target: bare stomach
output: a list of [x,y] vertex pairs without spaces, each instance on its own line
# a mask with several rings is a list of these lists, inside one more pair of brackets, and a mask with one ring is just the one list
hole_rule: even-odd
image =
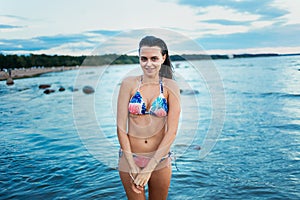
[[166,123],[166,117],[162,118],[159,118],[154,116],[148,115],[139,116],[133,115],[135,116],[130,116],[129,120],[128,133],[129,140],[131,145],[131,149],[133,153],[152,153],[156,151],[163,138],[165,133]]
[[162,140],[164,136],[164,129],[162,129],[159,133],[155,134],[155,135],[148,138],[147,137],[143,138],[144,137],[139,137],[131,136],[129,133],[128,135],[131,146],[131,149],[133,153],[154,153],[158,148],[158,147]]

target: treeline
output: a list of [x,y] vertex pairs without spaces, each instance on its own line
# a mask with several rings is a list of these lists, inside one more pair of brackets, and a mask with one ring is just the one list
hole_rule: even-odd
[[218,59],[227,59],[229,58],[228,55],[215,55],[199,54],[184,54],[182,55],[171,55],[170,58],[172,61],[176,61],[193,60],[201,60]]
[[112,54],[105,54],[107,55],[93,56],[87,56],[81,64],[83,66],[98,66],[112,64],[112,65],[117,64],[135,64],[139,63],[139,57],[137,56],[122,55]]
[[38,55],[34,54],[24,55],[6,55],[0,54],[0,68],[20,68],[43,67],[49,67],[72,66],[78,66],[82,65],[87,66],[98,66],[110,64],[135,64],[139,62],[138,56],[119,55],[115,54],[110,54],[98,56],[74,56],[52,55],[48,55],[42,54]]
[[[72,66],[97,66],[113,64],[135,64],[139,63],[139,57],[137,56],[110,54],[95,56],[74,56],[52,55],[48,55],[42,54],[38,55],[34,54],[24,55],[6,55],[0,54],[0,68],[19,68],[44,67],[49,67]],[[244,54],[222,55],[216,55],[194,54],[184,54],[182,55],[171,55],[170,58],[173,61],[197,60],[218,59],[244,58],[255,57],[278,56],[286,56],[283,54]],[[288,55],[300,55],[298,54],[285,54]]]
[[77,56],[79,57],[71,56],[45,55],[46,54],[37,55],[33,54],[27,55],[6,55],[0,54],[0,67],[3,68],[28,68],[42,66],[46,67],[65,66],[73,66],[80,65],[83,61],[85,58],[85,56]]

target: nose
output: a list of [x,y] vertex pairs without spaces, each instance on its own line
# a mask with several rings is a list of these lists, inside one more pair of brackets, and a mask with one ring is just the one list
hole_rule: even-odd
[[146,63],[146,66],[152,66],[152,62],[151,59],[148,59]]

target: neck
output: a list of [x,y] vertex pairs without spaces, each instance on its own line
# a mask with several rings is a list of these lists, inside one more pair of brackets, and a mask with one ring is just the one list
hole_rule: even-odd
[[159,75],[158,74],[154,76],[147,76],[143,75],[143,83],[160,82],[159,81]]

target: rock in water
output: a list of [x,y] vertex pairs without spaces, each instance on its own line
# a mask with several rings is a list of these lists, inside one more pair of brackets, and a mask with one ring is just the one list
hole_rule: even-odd
[[197,145],[194,145],[193,148],[195,150],[201,150],[201,146]]
[[45,89],[51,87],[51,85],[49,84],[41,84],[40,86],[39,84],[39,89]]
[[13,79],[10,77],[8,77],[6,83],[8,85],[13,85],[14,83]]
[[56,91],[52,89],[47,89],[43,91],[45,92],[43,93],[47,94],[54,93]]
[[90,94],[94,93],[94,91],[93,87],[89,86],[84,86],[83,89],[82,89],[85,94]]
[[186,89],[187,90],[180,89],[180,94],[185,95],[196,95],[200,93],[198,90]]
[[60,92],[65,91],[65,88],[64,87],[60,87],[59,90]]

